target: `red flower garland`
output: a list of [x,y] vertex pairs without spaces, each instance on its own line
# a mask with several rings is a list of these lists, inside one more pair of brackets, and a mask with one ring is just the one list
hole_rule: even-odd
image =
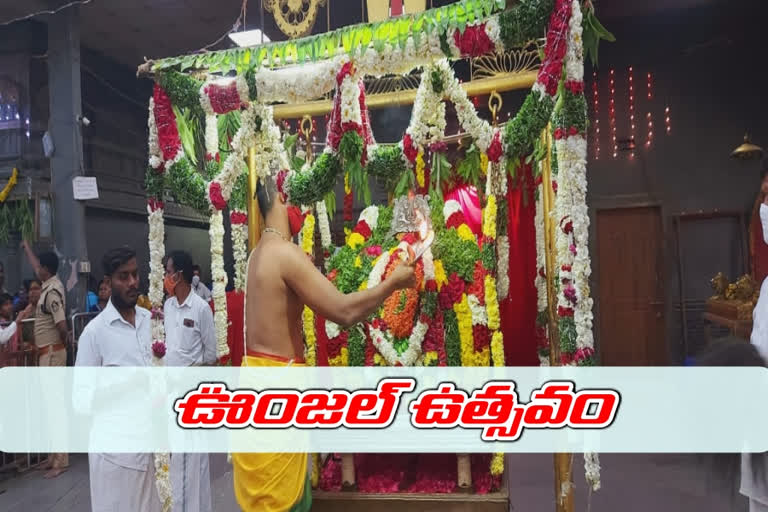
[[543,85],[548,95],[552,96],[556,95],[562,72],[562,65],[567,49],[567,38],[571,13],[571,0],[557,0],[555,7],[550,17],[549,28],[547,34],[547,40],[545,48],[545,60],[541,67],[536,81]]
[[494,163],[498,163],[500,159],[503,154],[503,148],[501,140],[501,135],[499,130],[495,130],[494,136],[490,145],[487,151],[487,156],[490,161]]
[[463,34],[458,29],[454,33],[454,41],[461,53],[462,57],[476,57],[484,55],[493,51],[495,46],[488,36],[485,29],[485,23],[477,25],[465,27]]
[[414,147],[412,139],[410,135],[406,133],[403,138],[403,152],[406,157],[411,164],[414,163],[418,155],[418,148]]
[[351,192],[344,195],[343,202],[343,218],[344,222],[352,222],[353,218],[353,196]]
[[567,90],[568,90],[574,94],[582,94],[584,91],[584,83],[585,82],[581,81],[570,80],[565,82],[565,86]]
[[230,218],[231,224],[238,225],[247,224],[247,214],[240,212],[234,211],[230,213]]
[[153,198],[149,198],[147,201],[150,211],[154,212],[155,211],[164,209],[164,203],[161,201],[157,199]]
[[334,338],[328,338],[327,353],[329,359],[340,356],[342,347],[347,347],[348,338],[349,334],[348,331],[344,330],[339,335]]
[[438,295],[438,300],[440,309],[445,310],[452,309],[453,305],[460,301],[465,289],[465,284],[464,280],[460,278],[456,272],[453,272],[449,277],[448,282],[443,285],[441,290]]
[[210,202],[216,210],[223,210],[227,205],[227,204],[223,197],[220,183],[215,181],[210,183],[209,190],[209,194]]
[[235,79],[224,85],[211,83],[204,87],[204,92],[207,96],[211,105],[213,111],[217,114],[224,114],[241,108],[242,104]]
[[445,223],[448,229],[454,228],[458,229],[457,228],[463,224],[466,224],[466,219],[461,211],[456,211],[449,216]]
[[473,334],[473,338],[474,348],[475,352],[480,352],[484,349],[490,345],[490,331],[488,327],[484,325],[472,325]]
[[181,142],[170,98],[164,90],[159,84],[155,83],[153,92],[154,114],[158,137],[158,145],[162,154],[163,160],[168,161],[174,160],[181,149]]
[[371,236],[372,232],[370,228],[366,222],[362,220],[360,220],[353,229],[353,232],[356,232],[362,236],[367,240]]
[[365,253],[369,256],[373,257],[377,257],[381,255],[383,252],[383,248],[379,245],[373,245],[375,246],[370,246],[366,248],[365,249]]
[[480,304],[484,306],[485,302],[484,279],[487,272],[484,268],[481,261],[476,261],[474,270],[472,282],[467,286],[466,291],[467,295],[473,295],[478,298]]

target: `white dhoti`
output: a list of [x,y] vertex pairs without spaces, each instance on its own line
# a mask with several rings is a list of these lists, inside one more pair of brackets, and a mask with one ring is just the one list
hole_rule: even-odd
[[209,454],[205,453],[192,453],[188,454],[178,453],[171,454],[170,474],[173,497],[172,512],[212,512],[211,485],[210,479]]
[[154,468],[153,464],[148,464],[146,470],[141,470],[122,466],[118,464],[108,455],[95,453],[89,455],[90,479],[90,485],[92,512],[160,512],[162,508],[156,489]]

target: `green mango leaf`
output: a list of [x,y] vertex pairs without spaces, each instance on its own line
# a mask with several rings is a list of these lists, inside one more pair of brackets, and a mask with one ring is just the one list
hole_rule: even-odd
[[200,54],[195,58],[194,65],[195,69],[202,69],[204,65],[204,55]]
[[389,31],[389,43],[393,46],[397,45],[399,36],[398,31],[398,27],[395,21],[387,23]]
[[402,50],[405,48],[408,38],[410,35],[410,20],[406,19],[401,19],[397,21],[398,39],[398,44]]
[[332,58],[335,54],[336,50],[338,46],[338,41],[334,36],[330,35],[326,35],[323,39],[324,44],[326,53],[328,59]]
[[183,58],[180,64],[180,71],[184,71],[194,66],[195,61],[194,57],[193,57],[188,56]]
[[335,191],[331,190],[331,191],[327,193],[324,199],[326,206],[327,211],[331,219],[335,216],[336,210],[336,196]]
[[353,40],[353,35],[349,28],[343,30],[341,37],[342,37],[342,42],[345,52],[350,53],[352,48]]
[[415,49],[418,49],[421,43],[421,39],[422,35],[420,30],[413,30],[411,34],[412,38],[413,38],[414,46]]
[[301,64],[305,62],[307,48],[306,47],[306,43],[301,42],[298,46],[297,53],[297,64]]
[[321,56],[321,50],[322,52],[321,44],[318,38],[316,36],[311,42],[311,58],[313,62],[317,62],[317,61]]
[[431,35],[436,26],[434,19],[426,15],[421,19],[423,20],[423,24],[424,30],[425,31],[427,35]]

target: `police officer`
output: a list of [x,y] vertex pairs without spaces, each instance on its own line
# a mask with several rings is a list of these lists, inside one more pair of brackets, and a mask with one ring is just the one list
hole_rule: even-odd
[[[23,241],[22,246],[37,276],[42,283],[42,289],[35,313],[34,334],[35,344],[38,350],[38,366],[66,366],[67,360],[66,344],[68,336],[65,308],[65,290],[63,284],[56,275],[59,263],[58,256],[52,252],[42,252],[36,257],[27,243]],[[68,454],[51,454],[46,467],[51,469],[46,473],[45,478],[54,478],[68,469]]]

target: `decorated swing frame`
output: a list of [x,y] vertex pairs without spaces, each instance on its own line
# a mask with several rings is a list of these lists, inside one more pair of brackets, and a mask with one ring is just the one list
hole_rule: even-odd
[[[283,176],[291,202],[304,205],[308,213],[299,243],[311,255],[317,224],[325,260],[331,249],[325,198],[343,175],[347,194],[365,189],[370,175],[384,182],[389,189],[430,188],[423,175],[425,151],[445,136],[445,99],[454,104],[460,126],[481,152],[485,186],[481,237],[471,233],[450,203],[435,214],[459,240],[476,244],[481,288],[475,295],[461,291],[450,303],[460,332],[460,365],[504,365],[498,303],[510,292],[505,277],[509,246],[505,230],[507,186],[524,164],[533,164],[536,178],[536,235],[539,356],[542,364],[593,365],[592,300],[589,295],[588,217],[586,203],[586,144],[587,112],[583,82],[585,49],[595,55],[598,41],[607,34],[596,20],[591,2],[578,0],[521,0],[510,7],[502,0],[465,0],[448,6],[389,21],[346,28],[299,40],[145,62],[138,73],[152,75],[155,83],[149,107],[149,165],[146,176],[148,198],[152,324],[154,364],[162,365],[165,351],[162,316],[164,235],[163,216],[165,195],[209,215],[217,350],[219,357],[227,356],[226,274],[223,261],[224,209],[229,208],[235,267],[235,290],[244,290],[247,254],[259,239],[261,221],[254,193],[257,181],[278,170],[291,170],[293,164],[275,120],[275,110],[283,108],[284,116],[335,90],[325,149],[318,157]],[[521,47],[545,35],[537,77],[519,112],[503,127],[480,118],[448,62]],[[424,68],[408,130],[397,145],[377,145],[370,130],[362,77],[407,73],[416,68]],[[428,364],[440,358],[421,351],[429,327],[418,320],[404,349],[393,352],[385,340],[386,325],[370,324],[367,329],[384,364]],[[379,209],[365,208],[357,225],[346,232],[346,247],[369,250],[380,216]],[[558,510],[572,510],[571,473],[572,455],[558,454],[554,465]],[[424,266],[424,293],[436,295],[451,284],[429,255]],[[334,334],[333,326],[318,327],[310,309],[304,311],[308,363],[316,362],[315,344],[318,333]],[[171,502],[167,454],[156,454],[157,486],[167,510]],[[389,259],[407,239],[370,257],[371,276],[382,278]],[[587,479],[595,490],[599,487],[599,465],[595,454],[584,455]],[[478,323],[487,328],[487,345],[473,348],[472,327]],[[204,161],[196,162],[194,124],[201,127]],[[345,483],[355,483],[349,455],[341,464]],[[503,455],[492,458],[491,473],[499,478],[503,470]],[[349,353],[340,356],[336,364],[349,363]],[[467,282],[478,278],[471,270]],[[459,456],[459,468],[467,461]]]

